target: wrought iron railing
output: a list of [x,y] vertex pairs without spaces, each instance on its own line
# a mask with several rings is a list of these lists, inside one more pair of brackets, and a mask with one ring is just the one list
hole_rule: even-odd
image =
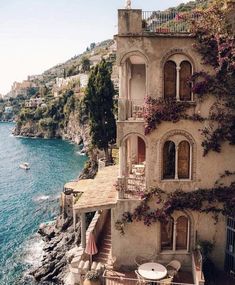
[[[136,278],[130,278],[118,275],[119,274],[115,275],[115,273],[105,270],[103,274],[103,284],[106,285],[137,285],[141,284],[141,281]],[[164,282],[164,280],[156,281],[144,279],[144,284],[150,284],[154,283],[154,285],[169,285],[169,282],[169,281]],[[173,285],[193,285],[195,284],[189,283],[182,283],[171,282],[170,284]]]
[[142,14],[142,21],[143,29],[146,31],[160,33],[191,33],[192,31],[192,23],[195,21],[199,20],[200,16],[200,12],[187,12],[167,11],[143,11]]

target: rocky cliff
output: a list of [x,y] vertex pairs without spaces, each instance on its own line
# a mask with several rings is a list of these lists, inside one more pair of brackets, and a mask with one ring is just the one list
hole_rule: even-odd
[[83,123],[82,125],[80,121],[79,122],[78,114],[74,113],[71,113],[69,117],[68,123],[66,127],[62,130],[61,131],[61,137],[64,139],[69,140],[76,143],[77,144],[83,144],[83,151],[87,152],[90,142],[90,131],[89,127],[88,122]]
[[69,117],[68,122],[66,126],[62,128],[59,127],[53,130],[49,129],[42,128],[38,122],[39,121],[29,120],[22,124],[16,124],[14,131],[13,129],[13,134],[17,136],[33,137],[44,138],[60,138],[71,141],[77,144],[83,144],[83,150],[81,151],[88,152],[88,147],[90,142],[89,127],[88,123],[81,124],[79,121],[78,116],[75,112],[72,112]]

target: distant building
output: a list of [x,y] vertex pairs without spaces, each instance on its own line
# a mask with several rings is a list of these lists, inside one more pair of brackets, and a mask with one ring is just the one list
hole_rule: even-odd
[[6,106],[4,112],[6,114],[12,114],[13,110],[13,107],[11,106]]
[[24,80],[24,81],[20,83],[21,82],[14,82],[11,88],[11,91],[8,93],[9,97],[15,98],[20,95],[26,97],[30,88],[35,88],[38,86],[33,82],[28,80]]
[[67,87],[68,85],[73,83],[77,83],[76,85],[80,86],[78,87],[80,88],[76,88],[75,93],[79,93],[81,87],[82,88],[86,88],[88,81],[89,75],[84,73],[80,74],[72,76],[65,78],[61,77],[63,78],[56,77],[56,82],[53,87],[53,93],[54,97],[58,97],[63,89]]
[[119,88],[119,70],[117,65],[113,65],[112,70],[111,79],[113,83],[115,91],[116,90],[120,89]]
[[29,75],[28,77],[28,81],[32,81],[39,80],[39,81],[43,80],[43,75]]
[[99,53],[98,55],[94,55],[89,58],[91,66],[95,66],[96,65],[102,60],[102,57]]
[[36,108],[43,105],[44,103],[44,98],[31,98],[31,99],[25,102],[25,107],[28,108]]

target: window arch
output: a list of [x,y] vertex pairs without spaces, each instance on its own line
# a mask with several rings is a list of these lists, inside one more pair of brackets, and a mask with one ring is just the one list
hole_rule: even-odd
[[192,66],[191,62],[187,59],[187,57],[181,54],[173,54],[165,64],[164,67],[164,98],[169,99],[169,98],[184,101],[191,101],[192,99],[192,92],[191,87],[188,81],[192,74]]
[[169,219],[168,221],[161,222],[161,250],[174,250],[172,251],[181,250],[185,250],[189,251],[190,245],[190,220],[185,214],[179,213]]
[[176,138],[172,138],[171,140],[167,140],[164,144],[163,149],[163,179],[191,179],[191,173],[192,153],[192,147],[188,141],[180,139],[180,140]]
[[173,61],[168,61],[165,63],[164,70],[164,94],[165,98],[169,98],[174,99],[176,98],[176,79],[177,75],[176,68],[176,63]]

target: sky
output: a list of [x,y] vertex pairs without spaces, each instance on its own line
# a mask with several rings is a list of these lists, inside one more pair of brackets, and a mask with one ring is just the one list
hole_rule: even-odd
[[[88,0],[84,1],[80,0],[0,0],[0,94],[5,94],[10,91],[11,86],[14,81],[22,82],[29,75],[40,74],[47,69],[72,57],[81,53],[93,42],[99,42],[104,40],[113,38],[113,35],[117,33],[117,9],[124,8],[125,0]],[[132,8],[137,8],[146,11],[161,10],[166,8],[175,6],[183,2],[189,2],[182,0],[132,0]]]

